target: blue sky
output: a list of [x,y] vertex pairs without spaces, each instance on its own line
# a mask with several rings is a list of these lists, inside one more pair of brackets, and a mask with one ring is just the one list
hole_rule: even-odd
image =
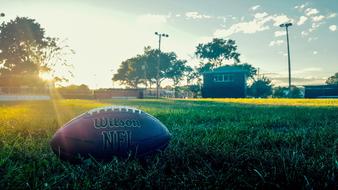
[[164,0],[110,1],[106,0],[88,1],[84,0],[74,1],[40,1],[36,0],[26,1],[6,1],[0,0],[2,10],[7,16],[1,20],[7,21],[18,16],[27,16],[35,19],[45,28],[48,35],[67,39],[67,43],[77,52],[70,60],[74,65],[74,77],[70,82],[78,84],[83,83],[88,84],[92,87],[112,87],[111,75],[115,72],[122,61],[143,51],[143,47],[149,45],[157,48],[157,40],[154,31],[169,33],[170,37],[164,40],[162,46],[164,51],[175,51],[182,59],[187,59],[190,65],[195,66],[198,62],[193,53],[198,43],[210,41],[213,37],[230,38],[237,42],[242,62],[246,62],[260,68],[260,72],[271,78],[276,85],[287,85],[287,63],[285,37],[283,30],[278,25],[289,20],[294,24],[290,29],[290,38],[293,81],[295,85],[313,84],[321,84],[330,76],[338,71],[338,0],[298,1],[290,0],[286,1],[222,0]]

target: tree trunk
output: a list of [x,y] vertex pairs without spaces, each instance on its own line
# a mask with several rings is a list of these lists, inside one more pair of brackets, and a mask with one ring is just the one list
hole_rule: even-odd
[[158,99],[160,96],[160,81],[158,78],[156,81],[156,95]]
[[177,86],[179,82],[178,80],[173,80],[174,90],[174,97],[177,98],[178,97],[177,90]]

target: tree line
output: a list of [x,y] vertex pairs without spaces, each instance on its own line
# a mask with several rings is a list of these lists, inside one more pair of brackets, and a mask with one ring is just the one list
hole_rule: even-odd
[[200,62],[199,66],[193,68],[187,64],[187,60],[179,59],[175,52],[162,52],[157,49],[153,49],[149,46],[145,47],[144,51],[141,55],[137,55],[122,62],[119,67],[116,74],[114,74],[112,80],[117,81],[121,84],[131,88],[138,88],[141,84],[146,88],[152,88],[153,85],[160,86],[163,80],[167,79],[171,81],[174,90],[180,89],[178,85],[184,80],[186,81],[190,90],[194,92],[199,89],[202,81],[201,75],[205,72],[220,66],[224,66],[227,61],[232,61],[233,65],[227,65],[230,67],[238,67],[246,70],[250,79],[253,79],[257,72],[257,69],[246,63],[240,63],[240,54],[237,50],[237,46],[234,40],[228,40],[216,38],[211,42],[204,44],[199,44],[196,48],[195,55],[199,58]]
[[[172,87],[175,91],[189,91],[194,93],[196,97],[200,92],[202,81],[201,75],[205,72],[221,66],[236,67],[246,70],[248,78],[248,91],[250,96],[259,97],[267,97],[272,95],[278,97],[283,97],[287,89],[283,87],[276,87],[273,95],[272,90],[273,86],[270,79],[266,77],[257,77],[257,69],[248,63],[242,63],[236,42],[231,39],[214,38],[210,42],[197,44],[194,54],[199,61],[197,66],[193,67],[188,64],[187,60],[180,59],[175,52],[163,52],[148,46],[144,48],[143,53],[130,58],[123,61],[118,68],[117,73],[113,75],[112,80],[121,82],[121,84],[131,88],[138,88],[142,86],[146,88],[152,88],[161,85],[166,79],[171,81]],[[65,42],[55,37],[46,36],[45,30],[36,20],[26,17],[18,17],[7,22],[3,22],[0,26],[0,87],[17,87],[21,86],[32,87],[42,87],[46,85],[46,81],[40,75],[47,72],[51,77],[53,82],[59,84],[66,81],[73,76],[71,70],[72,65],[68,61],[68,57],[75,53]],[[338,84],[338,73],[327,79],[326,84]],[[61,76],[56,73],[56,67],[62,67],[63,75]],[[292,93],[298,96],[300,90],[294,87]],[[182,86],[183,82],[188,85]],[[73,89],[74,85],[69,87]]]
[[[145,88],[153,88],[152,84],[160,85],[163,80],[167,79],[172,81],[172,85],[176,95],[178,91],[192,91],[195,97],[200,93],[201,89],[203,73],[214,69],[221,66],[234,67],[242,69],[247,72],[249,83],[249,93],[255,97],[268,96],[272,93],[272,85],[270,80],[264,77],[257,79],[257,69],[248,63],[241,63],[237,45],[235,41],[231,39],[214,38],[211,42],[198,44],[194,53],[200,62],[198,66],[194,67],[189,66],[186,60],[179,59],[175,52],[161,52],[157,49],[153,49],[149,46],[144,48],[143,54],[137,55],[122,62],[119,67],[116,74],[114,74],[112,80],[121,82],[121,84],[131,88],[137,88],[143,84]],[[185,79],[187,86],[178,86]]]

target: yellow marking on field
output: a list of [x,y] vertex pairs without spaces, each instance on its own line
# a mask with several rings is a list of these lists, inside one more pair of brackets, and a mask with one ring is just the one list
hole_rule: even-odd
[[295,106],[316,106],[314,107],[321,106],[329,106],[338,107],[338,99],[273,99],[275,98],[267,99],[263,99],[243,98],[202,98],[198,99],[189,99],[187,100],[198,101],[209,101],[213,102],[234,103],[244,104],[261,105],[276,105]]

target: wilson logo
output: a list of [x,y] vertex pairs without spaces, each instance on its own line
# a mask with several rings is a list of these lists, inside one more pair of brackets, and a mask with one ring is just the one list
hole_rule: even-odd
[[131,119],[124,119],[126,120],[115,118],[97,118],[95,119],[94,120],[94,127],[97,129],[113,128],[117,127],[126,128],[137,128],[141,127],[141,125],[140,121]]

